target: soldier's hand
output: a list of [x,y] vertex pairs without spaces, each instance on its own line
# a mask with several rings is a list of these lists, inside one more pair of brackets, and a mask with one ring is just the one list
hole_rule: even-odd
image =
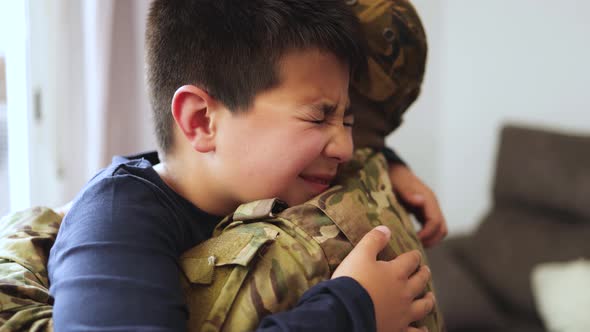
[[402,164],[395,164],[390,167],[389,173],[393,188],[401,202],[417,219],[422,225],[422,229],[418,232],[418,236],[425,247],[432,247],[443,239],[448,233],[446,222],[438,202],[435,195],[430,188],[426,185],[406,166]]
[[379,226],[366,234],[335,271],[332,278],[344,276],[352,277],[366,289],[373,301],[378,331],[419,331],[408,326],[413,322],[422,319],[434,308],[434,297],[432,293],[428,293],[420,299],[415,299],[423,293],[431,276],[430,270],[425,266],[420,267],[421,257],[420,252],[416,250],[403,254],[390,261],[377,261],[376,255],[388,244],[391,234],[388,228],[384,226]]
[[58,214],[62,217],[64,217],[71,208],[73,203],[73,201],[71,201],[59,207],[55,208],[53,208],[54,212]]

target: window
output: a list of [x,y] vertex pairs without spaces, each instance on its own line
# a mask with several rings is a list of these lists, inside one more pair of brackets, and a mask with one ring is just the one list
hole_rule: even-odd
[[20,1],[0,0],[0,216],[8,212],[22,209],[30,206],[29,145],[29,104],[28,71],[29,67],[27,47],[28,43],[27,29],[27,1]]
[[[8,187],[8,148],[7,125],[6,87],[6,67],[4,55],[0,53],[0,190],[6,191]],[[0,195],[0,214],[3,215],[9,210],[10,202],[10,197],[7,192]]]

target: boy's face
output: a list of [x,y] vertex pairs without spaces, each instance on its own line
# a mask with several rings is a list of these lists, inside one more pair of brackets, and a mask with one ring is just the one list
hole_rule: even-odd
[[314,197],[328,188],[337,171],[338,165],[349,160],[353,150],[351,127],[354,120],[348,109],[349,68],[333,55],[313,50],[288,52],[279,63],[281,85],[257,95],[252,106],[247,112],[231,113],[226,110],[220,113],[215,152],[218,157],[218,164],[216,170],[217,182],[226,187],[221,189],[227,193],[227,203],[234,205],[254,200],[277,197],[292,205],[300,204]]

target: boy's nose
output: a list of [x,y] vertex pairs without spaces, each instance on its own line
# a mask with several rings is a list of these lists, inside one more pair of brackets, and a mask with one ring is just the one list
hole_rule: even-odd
[[352,157],[353,151],[353,142],[351,130],[349,128],[342,126],[334,127],[331,139],[328,143],[325,148],[325,152],[326,156],[330,158],[335,159],[340,163],[348,162]]

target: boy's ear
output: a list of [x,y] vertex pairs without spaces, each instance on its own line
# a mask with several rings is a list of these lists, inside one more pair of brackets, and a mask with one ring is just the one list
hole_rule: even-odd
[[172,102],[172,114],[179,129],[183,135],[194,149],[199,152],[209,152],[215,150],[215,116],[213,108],[215,101],[207,92],[193,85],[185,85],[176,90]]

